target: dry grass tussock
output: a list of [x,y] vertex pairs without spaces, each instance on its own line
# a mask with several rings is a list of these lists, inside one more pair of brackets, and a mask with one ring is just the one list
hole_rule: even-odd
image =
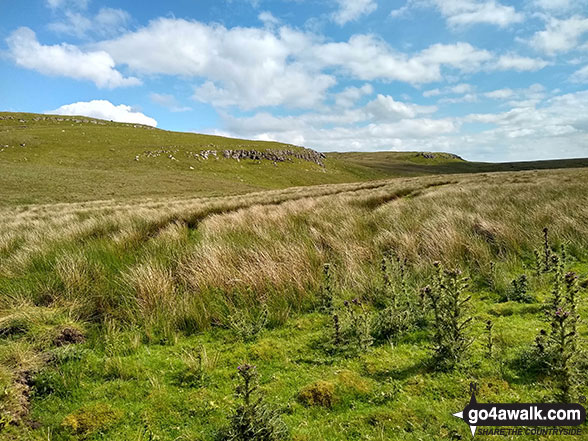
[[5,288],[11,298],[27,298],[34,303],[80,304],[85,317],[117,316],[152,327],[171,326],[196,329],[224,319],[230,306],[245,301],[254,307],[259,298],[287,307],[303,305],[320,288],[323,262],[334,263],[337,284],[343,289],[364,292],[372,286],[383,251],[391,250],[410,260],[417,274],[426,272],[433,260],[485,270],[491,260],[502,259],[505,265],[529,255],[540,240],[541,229],[548,225],[555,240],[572,244],[570,252],[577,254],[588,248],[588,169],[572,169],[557,171],[522,172],[409,178],[364,183],[303,187],[256,193],[239,197],[98,202],[3,208],[0,238],[0,281],[23,277],[32,270],[45,271],[44,282],[31,290],[14,293]]

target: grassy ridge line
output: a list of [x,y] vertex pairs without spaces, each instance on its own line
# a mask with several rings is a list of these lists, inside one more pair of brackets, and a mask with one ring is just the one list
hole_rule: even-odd
[[[0,117],[12,116],[16,119],[0,120],[0,166],[4,170],[0,177],[0,185],[3,189],[0,204],[20,204],[66,202],[116,198],[125,199],[142,197],[199,196],[218,196],[297,186],[360,181],[386,177],[386,175],[353,165],[341,164],[336,160],[327,159],[324,168],[313,162],[298,158],[274,164],[271,160],[238,160],[224,158],[222,152],[228,150],[280,151],[291,150],[300,154],[313,153],[305,148],[277,142],[252,141],[189,133],[172,132],[127,124],[106,122],[79,117],[63,117],[34,121],[46,115],[0,113]],[[217,150],[219,158],[197,159],[193,154],[205,150]],[[162,151],[170,153],[148,153]]]
[[579,168],[588,167],[588,158],[563,159],[549,160],[494,163],[465,161],[451,157],[443,153],[432,153],[433,158],[424,158],[417,152],[351,152],[347,153],[327,153],[328,158],[340,160],[340,161],[391,175],[402,176],[412,176],[426,174],[449,174],[472,173],[504,172],[536,170]]

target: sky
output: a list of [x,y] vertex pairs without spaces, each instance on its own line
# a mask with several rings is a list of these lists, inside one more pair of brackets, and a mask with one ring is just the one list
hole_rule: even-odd
[[147,124],[164,129],[291,143],[323,151],[447,151],[471,160],[502,161],[588,157],[588,0],[191,0],[152,2],[124,0],[34,0],[23,2],[0,0],[0,110],[76,115]]

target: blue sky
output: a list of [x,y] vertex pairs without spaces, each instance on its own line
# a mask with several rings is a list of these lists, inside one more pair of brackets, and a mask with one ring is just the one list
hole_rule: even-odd
[[505,161],[588,156],[588,0],[528,0],[516,1],[440,0],[171,0],[164,2],[73,0],[40,0],[25,2],[0,1],[0,106],[1,110],[77,114],[156,125],[163,129],[201,132],[257,139],[270,139],[302,145],[324,151],[419,150],[453,152],[472,160]]

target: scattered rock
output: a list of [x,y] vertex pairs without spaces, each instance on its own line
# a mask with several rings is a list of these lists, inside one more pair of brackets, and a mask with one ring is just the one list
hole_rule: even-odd
[[[290,148],[261,150],[253,149],[226,149],[221,151],[214,149],[206,149],[196,152],[190,151],[186,152],[187,157],[199,160],[207,160],[212,157],[217,159],[221,156],[227,159],[232,159],[238,161],[247,159],[259,162],[266,160],[271,161],[275,167],[278,162],[293,162],[294,158],[314,163],[324,168],[323,160],[326,156],[322,153],[306,148],[300,148],[295,150],[289,145],[284,146]],[[176,146],[171,147],[162,147],[156,150],[147,150],[142,153],[146,158],[153,158],[165,155],[172,160],[177,160],[175,156],[179,150]],[[214,147],[213,143],[205,147]]]
[[463,160],[460,156],[450,153],[439,153],[423,152],[419,152],[414,156],[418,157],[422,157],[426,159],[437,159],[435,158],[444,159],[452,159]]

